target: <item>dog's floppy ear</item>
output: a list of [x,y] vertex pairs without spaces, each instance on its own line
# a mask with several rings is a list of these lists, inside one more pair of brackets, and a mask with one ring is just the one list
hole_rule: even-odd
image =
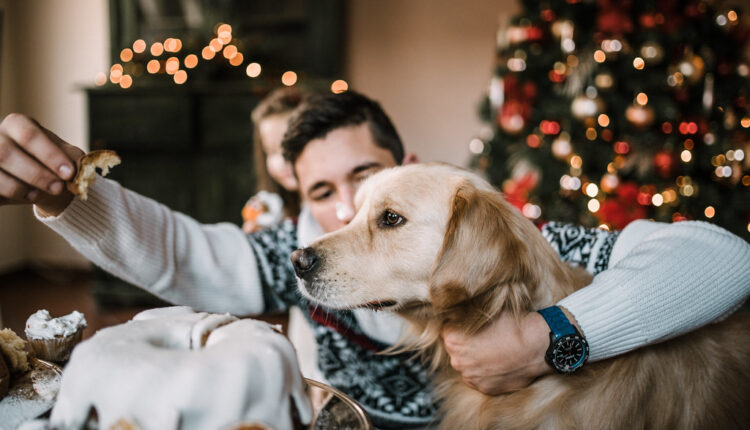
[[527,239],[529,227],[534,228],[519,212],[505,201],[500,193],[479,189],[466,179],[458,183],[453,198],[450,217],[445,237],[432,274],[430,295],[433,306],[448,319],[458,321],[470,332],[476,331],[501,312],[508,311],[517,317],[530,308],[532,294],[540,280],[533,269],[535,258],[530,251]]

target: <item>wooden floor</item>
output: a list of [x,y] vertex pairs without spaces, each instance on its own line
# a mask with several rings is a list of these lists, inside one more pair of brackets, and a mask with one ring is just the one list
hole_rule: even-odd
[[[83,270],[41,269],[25,269],[0,276],[0,328],[10,328],[23,337],[25,322],[30,315],[40,309],[47,309],[53,317],[62,316],[76,310],[84,313],[88,325],[83,334],[84,338],[88,338],[101,328],[122,323],[132,318],[132,316],[147,308],[141,307],[99,307],[91,293],[92,287],[92,272]],[[285,325],[286,317],[282,314],[259,318],[272,323]]]

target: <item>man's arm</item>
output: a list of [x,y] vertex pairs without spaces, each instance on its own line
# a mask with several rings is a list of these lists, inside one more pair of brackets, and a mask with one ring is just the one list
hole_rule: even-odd
[[262,291],[256,261],[245,236],[237,226],[228,223],[204,225],[185,215],[171,210],[165,206],[122,187],[113,181],[99,177],[91,187],[86,202],[76,198],[57,217],[43,217],[37,207],[37,217],[64,238],[88,259],[103,269],[172,303],[187,305],[205,311],[234,313],[241,315],[257,314],[264,310]]
[[646,345],[672,338],[727,316],[738,309],[750,294],[750,245],[742,239],[715,225],[698,221],[663,224],[636,220],[624,230],[612,251],[609,268],[596,276],[592,284],[562,300],[559,304],[573,315],[590,344],[590,360],[599,360],[615,356]]
[[[750,246],[740,238],[716,226],[702,222],[683,222],[670,225],[637,220],[622,232],[609,256],[609,268],[595,277],[592,284],[562,300],[559,304],[587,338],[590,348],[590,360],[601,360],[653,343],[674,337],[726,316],[741,306],[750,293]],[[465,337],[449,328],[444,331],[444,340],[453,365],[460,371],[468,383],[489,394],[497,394],[522,388],[539,376],[552,371],[542,358],[549,343],[549,328],[537,312],[526,315],[519,328],[512,320],[501,317],[474,337]]]
[[34,203],[37,216],[59,233],[88,258],[105,269],[171,302],[190,305],[199,309],[242,314],[258,313],[263,310],[262,292],[256,262],[246,238],[237,227],[229,224],[203,225],[184,215],[172,211],[154,201],[124,189],[114,182],[101,179],[92,186],[88,201],[81,201],[66,190],[63,182],[74,177],[76,161],[84,155],[81,150],[65,142],[30,118],[20,114],[9,114],[0,124],[0,205]]

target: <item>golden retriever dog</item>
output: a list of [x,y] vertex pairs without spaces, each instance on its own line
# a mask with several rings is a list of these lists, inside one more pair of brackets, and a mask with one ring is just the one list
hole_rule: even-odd
[[412,332],[401,345],[423,354],[435,370],[435,390],[442,403],[441,429],[733,429],[750,427],[750,317],[744,312],[673,340],[645,347],[617,358],[587,364],[574,375],[551,374],[538,379],[527,388],[508,394],[490,397],[469,387],[451,366],[439,332],[447,321],[472,334],[505,311],[517,317],[553,304],[591,281],[588,275],[563,263],[535,226],[508,203],[490,185],[472,173],[440,163],[392,168],[378,173],[363,184],[356,197],[357,214],[348,226],[325,236],[292,255],[303,295],[329,308],[380,308],[395,311],[409,320]]

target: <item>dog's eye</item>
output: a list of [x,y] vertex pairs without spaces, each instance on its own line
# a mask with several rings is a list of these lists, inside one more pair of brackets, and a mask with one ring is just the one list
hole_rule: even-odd
[[390,210],[386,210],[383,214],[381,218],[381,226],[392,227],[405,223],[405,219],[400,215]]

